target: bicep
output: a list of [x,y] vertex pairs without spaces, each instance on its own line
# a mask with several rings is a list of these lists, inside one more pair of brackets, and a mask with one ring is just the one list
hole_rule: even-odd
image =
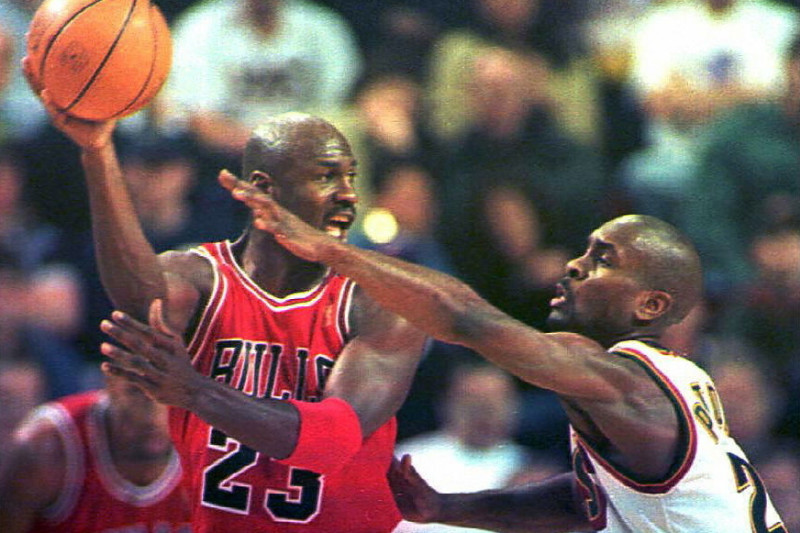
[[423,352],[426,338],[424,334],[403,319],[376,306],[369,305],[367,309],[363,306],[356,311],[357,333],[347,344],[340,355],[326,384],[325,397],[338,397],[347,401],[359,415],[364,435],[369,435],[394,415],[404,402]]

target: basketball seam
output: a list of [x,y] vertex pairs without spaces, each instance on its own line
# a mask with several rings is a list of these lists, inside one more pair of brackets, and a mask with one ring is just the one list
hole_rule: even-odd
[[158,60],[158,41],[157,30],[152,19],[153,17],[152,6],[149,12],[150,21],[150,25],[153,35],[153,56],[148,75],[141,87],[139,91],[131,101],[121,110],[112,116],[116,117],[122,117],[127,111],[133,107],[148,88],[151,80],[153,77]]
[[63,23],[62,23],[60,27],[50,38],[47,43],[41,56],[38,72],[41,79],[41,83],[43,83],[44,74],[46,61],[49,55],[53,45],[57,39],[71,23],[76,18],[82,13],[91,7],[99,3],[104,0],[96,0],[88,4],[76,12]]
[[78,104],[81,99],[87,92],[97,78],[119,42],[131,18],[137,4],[137,0],[133,0],[133,1],[124,22],[119,30],[117,35],[104,57],[89,79],[70,104],[64,109],[68,111]]

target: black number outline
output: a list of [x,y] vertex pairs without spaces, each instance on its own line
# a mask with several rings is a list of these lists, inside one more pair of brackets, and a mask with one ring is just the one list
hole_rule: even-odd
[[[201,501],[201,505],[239,514],[246,515],[250,513],[252,485],[233,481],[238,475],[256,464],[258,460],[259,453],[231,438],[221,431],[212,428],[209,435],[209,448],[228,452],[219,459],[204,469],[202,477],[203,481]],[[229,451],[229,443],[233,444]]]
[[736,482],[738,492],[740,493],[751,487],[753,488],[753,493],[750,498],[750,511],[752,528],[754,533],[789,533],[784,524],[780,521],[772,526],[768,526],[766,520],[766,514],[768,499],[767,492],[759,476],[753,466],[746,460],[732,453],[728,453]]
[[[209,448],[227,453],[203,470],[202,477],[203,481],[201,501],[203,506],[243,515],[250,515],[253,485],[234,481],[238,475],[255,465],[258,461],[259,453],[219,430],[212,428],[209,435]],[[266,489],[263,504],[264,510],[277,522],[308,523],[319,515],[324,487],[324,477],[320,474],[307,470],[290,466],[288,486],[286,490]]]
[[[321,503],[324,486],[324,476],[312,471],[294,467],[290,467],[289,476],[289,490],[267,489],[264,502],[264,510],[277,522],[308,523],[318,516],[321,510]],[[292,497],[292,493],[297,493],[296,497]]]

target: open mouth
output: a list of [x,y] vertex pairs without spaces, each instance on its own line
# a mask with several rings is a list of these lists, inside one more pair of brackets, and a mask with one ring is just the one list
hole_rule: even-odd
[[555,285],[555,295],[550,301],[550,307],[553,308],[560,307],[566,304],[567,300],[567,291],[563,283],[560,282]]
[[324,231],[328,234],[336,238],[341,239],[345,238],[349,229],[352,225],[354,220],[354,213],[350,212],[340,212],[327,218],[324,228]]

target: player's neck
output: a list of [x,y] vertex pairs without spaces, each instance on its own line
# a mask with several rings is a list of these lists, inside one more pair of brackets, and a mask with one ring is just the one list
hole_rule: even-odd
[[234,243],[233,251],[236,259],[243,271],[257,284],[268,293],[281,297],[311,289],[322,280],[328,269],[320,263],[312,263],[296,257],[277,243],[271,235],[251,231],[245,238]]

